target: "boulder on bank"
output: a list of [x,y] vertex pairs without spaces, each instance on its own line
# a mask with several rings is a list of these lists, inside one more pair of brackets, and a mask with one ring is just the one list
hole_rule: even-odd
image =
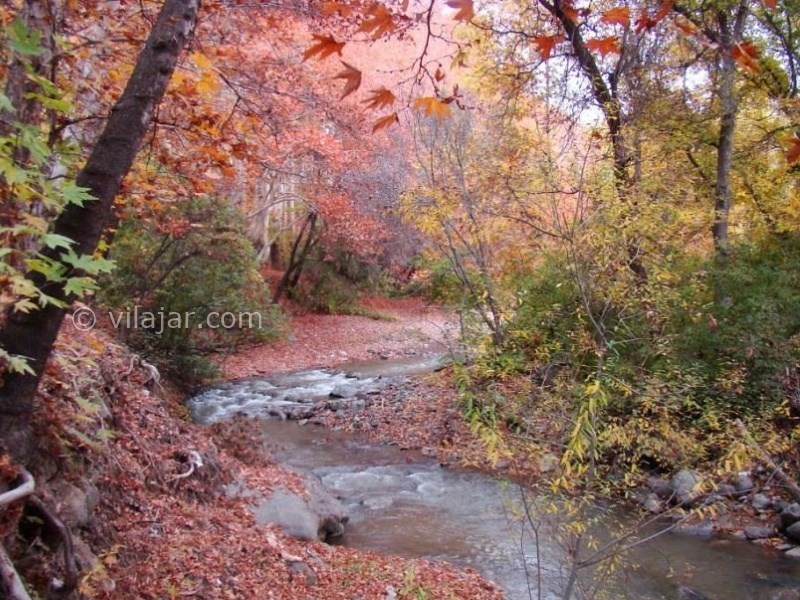
[[671,479],[669,484],[674,496],[676,502],[686,506],[690,506],[698,499],[702,492],[701,488],[702,478],[697,472],[686,469],[682,469],[675,474]]
[[268,499],[257,506],[255,513],[257,522],[263,525],[270,524],[277,525],[288,535],[303,540],[320,540],[325,541],[341,536],[344,532],[344,525],[349,519],[344,506],[314,478],[308,478],[306,483],[307,499],[283,487],[277,488]]
[[782,531],[787,531],[793,524],[800,522],[800,503],[793,503],[783,508],[784,509],[780,512],[778,528]]

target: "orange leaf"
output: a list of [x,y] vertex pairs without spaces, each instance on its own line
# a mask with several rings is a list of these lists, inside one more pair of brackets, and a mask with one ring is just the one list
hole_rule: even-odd
[[346,83],[341,96],[340,99],[342,99],[354,92],[360,87],[362,75],[361,71],[349,64],[343,61],[339,61],[344,65],[345,69],[338,73],[334,78],[340,79],[344,79]]
[[759,55],[758,48],[754,46],[752,42],[744,41],[740,43],[737,43],[731,51],[731,55],[742,68],[752,73],[756,73],[760,72],[760,67],[757,60]]
[[338,13],[343,17],[347,17],[354,11],[354,7],[336,2],[331,1],[321,2],[319,6],[321,15],[324,17],[328,17],[334,14]]
[[399,118],[396,112],[381,118],[374,125],[372,131],[374,133],[382,129],[388,128],[395,123],[399,123]]
[[619,38],[615,36],[611,36],[607,37],[589,40],[586,43],[587,50],[598,51],[603,56],[614,53],[618,54],[620,53]]
[[370,9],[368,13],[369,17],[362,23],[358,30],[360,32],[372,33],[374,40],[394,30],[395,26],[392,13],[381,4],[376,3]]
[[367,104],[367,108],[375,110],[390,106],[395,102],[396,98],[392,92],[384,87],[379,88],[371,91],[371,96],[362,103]]
[[648,31],[653,28],[669,14],[673,7],[673,0],[664,0],[660,6],[659,9],[651,18],[646,10],[642,11],[636,22],[636,33],[639,34],[645,31]]
[[681,19],[676,19],[674,22],[675,26],[688,35],[693,35],[697,33],[697,27],[693,24],[687,20]]
[[656,14],[654,15],[653,20],[656,23],[658,23],[666,17],[670,13],[672,9],[674,4],[673,0],[664,0],[660,6]]
[[325,36],[312,34],[317,43],[308,48],[303,55],[304,61],[316,55],[320,61],[336,53],[342,56],[342,50],[346,43],[336,41],[331,35]]
[[447,0],[446,5],[458,11],[453,18],[458,21],[468,22],[472,20],[474,16],[473,0]]
[[435,97],[421,97],[414,100],[413,104],[413,108],[424,112],[425,116],[432,117],[442,120],[451,115],[451,110],[448,104]]
[[800,158],[800,137],[794,135],[790,140],[791,145],[789,149],[786,154],[787,161],[789,164],[793,164],[797,162]]
[[566,39],[562,36],[558,35],[553,35],[549,36],[540,36],[533,39],[534,43],[542,59],[545,60],[549,59],[556,44],[557,44]]
[[626,7],[615,7],[604,12],[600,21],[603,23],[620,25],[625,28],[630,27],[630,9]]
[[565,16],[571,21],[575,24],[578,24],[579,13],[577,9],[566,3],[561,8]]
[[763,0],[764,3],[766,7],[773,10],[777,8],[777,1],[775,0]]

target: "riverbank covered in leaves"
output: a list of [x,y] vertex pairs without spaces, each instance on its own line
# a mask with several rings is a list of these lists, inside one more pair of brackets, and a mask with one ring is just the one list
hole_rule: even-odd
[[[70,549],[28,508],[5,513],[3,532],[8,549],[29,588],[46,596],[63,592],[67,572],[77,573],[75,594],[85,598],[159,598],[170,597],[223,598],[411,598],[422,592],[432,597],[500,598],[500,591],[474,573],[460,571],[442,563],[382,556],[314,541],[300,541],[289,537],[276,528],[257,525],[252,509],[254,500],[269,498],[275,489],[287,489],[302,497],[308,494],[302,477],[271,462],[255,422],[241,421],[207,428],[188,422],[181,395],[158,378],[154,369],[101,330],[83,334],[65,326],[40,391],[41,418],[37,425],[45,447],[34,472],[38,496],[58,513],[71,532]],[[231,494],[233,483],[248,490],[248,494]],[[11,535],[19,525],[20,535]]]

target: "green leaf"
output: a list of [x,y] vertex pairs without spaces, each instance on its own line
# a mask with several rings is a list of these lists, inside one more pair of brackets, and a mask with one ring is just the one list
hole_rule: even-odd
[[55,98],[39,94],[33,94],[39,101],[43,107],[63,114],[66,114],[70,112],[72,108],[72,104],[68,100],[57,98]]
[[15,112],[15,109],[9,98],[2,92],[0,90],[0,110],[5,111],[11,113]]
[[35,163],[40,165],[44,163],[49,156],[50,150],[46,142],[42,137],[38,128],[28,125],[24,125],[17,123],[16,125],[20,134],[19,139],[21,145],[30,152],[32,158]]
[[27,261],[27,265],[30,270],[44,275],[47,280],[58,282],[63,280],[64,270],[65,272],[64,266],[60,263],[48,258],[39,257],[30,259]]
[[34,310],[38,308],[36,304],[32,302],[29,298],[23,298],[14,303],[14,310],[23,314],[27,314]]
[[74,243],[74,241],[62,235],[53,233],[43,235],[41,242],[48,248],[54,249],[55,248],[63,248],[68,250]]
[[67,182],[62,186],[61,191],[62,195],[66,204],[75,204],[82,207],[86,201],[91,201],[97,199],[91,195],[88,188],[81,187],[72,182]]
[[52,82],[46,77],[30,72],[26,75],[30,80],[37,84],[42,91],[50,97],[57,98],[62,94],[61,90]]
[[14,51],[20,54],[28,56],[38,56],[42,54],[44,50],[41,46],[41,32],[29,29],[20,19],[16,19],[6,31],[9,42]]
[[35,375],[34,371],[29,364],[28,359],[21,356],[7,356],[8,366],[8,372],[31,375]]
[[83,297],[87,292],[96,290],[97,288],[95,281],[88,277],[70,277],[64,287],[66,295],[74,295],[78,297]]
[[106,272],[110,272],[115,268],[115,263],[110,260],[89,255],[78,256],[71,249],[69,252],[62,255],[62,261],[78,270],[82,271],[90,275],[97,275]]
[[59,299],[44,293],[40,289],[38,296],[39,306],[43,308],[49,305],[51,305],[62,308],[66,308],[67,304],[63,301]]

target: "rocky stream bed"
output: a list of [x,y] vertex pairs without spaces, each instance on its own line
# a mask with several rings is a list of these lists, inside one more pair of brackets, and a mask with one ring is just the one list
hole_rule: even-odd
[[[305,497],[282,488],[257,503],[256,514],[261,523],[275,523],[299,539],[323,538],[360,549],[439,560],[474,569],[500,585],[508,598],[559,598],[571,569],[557,530],[544,523],[538,543],[520,521],[520,489],[512,483],[472,470],[445,468],[431,456],[371,442],[354,433],[334,431],[321,425],[332,414],[368,428],[374,426],[369,415],[386,401],[386,387],[410,384],[409,377],[436,369],[442,362],[438,355],[424,354],[415,357],[354,363],[335,370],[316,369],[230,382],[202,392],[187,403],[195,421],[208,424],[240,415],[261,419],[266,447],[275,460],[305,475],[308,483]],[[738,535],[758,542],[747,545],[731,536],[717,536],[712,521],[692,522],[639,547],[622,569],[623,577],[604,586],[611,598],[665,599],[678,598],[800,600],[800,563],[791,544],[785,544],[786,555],[759,545],[778,533],[766,518],[761,526],[750,526]],[[685,472],[665,481],[653,481],[647,502],[664,503],[687,492],[692,473]],[[603,515],[603,524],[592,533],[602,540],[613,526],[629,518],[621,506],[596,507]],[[761,503],[765,516],[774,500],[748,491],[744,474],[733,490],[743,502]],[[800,522],[800,505],[780,506],[785,531]],[[596,584],[594,571],[586,570],[579,580],[588,591]],[[670,526],[669,522],[656,522],[642,534],[649,535]],[[240,488],[232,493],[248,493]]]

